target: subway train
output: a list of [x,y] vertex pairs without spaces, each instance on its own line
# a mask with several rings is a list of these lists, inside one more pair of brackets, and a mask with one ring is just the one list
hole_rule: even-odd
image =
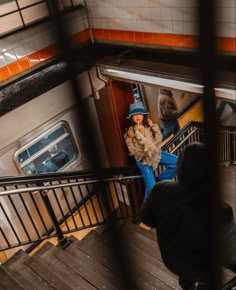
[[[30,100],[1,117],[0,125],[2,134],[0,152],[1,159],[0,168],[1,176],[8,176],[20,174],[33,174],[69,170],[81,170],[89,168],[89,158],[84,151],[86,146],[80,138],[82,127],[78,117],[78,103],[73,93],[70,81],[66,81],[36,97],[29,96]],[[78,85],[82,102],[86,105],[87,114],[90,118],[96,134],[96,142],[103,167],[126,165],[125,157],[122,152],[122,135],[128,125],[126,118],[128,114],[129,104],[136,100],[142,100],[150,113],[151,118],[158,123],[157,104],[159,89],[165,87],[170,88],[177,103],[180,113],[181,128],[189,121],[203,121],[203,115],[200,108],[194,115],[183,118],[184,114],[194,104],[201,102],[202,88],[197,84],[143,74],[139,71],[133,72],[101,65],[84,72],[77,76]],[[57,145],[59,150],[68,153],[68,160],[59,169],[50,171],[45,164],[50,156],[50,147]],[[228,102],[232,102],[234,91],[227,89],[216,89],[219,96]],[[118,154],[113,154],[112,149],[107,147],[117,142]],[[224,114],[231,114],[231,121],[234,115],[229,107]],[[35,84],[37,84],[37,76],[33,76]],[[114,137],[108,135],[116,131]],[[31,81],[26,78],[25,85]],[[114,118],[121,118],[118,122]],[[18,86],[17,83],[9,86]]]
[[[77,107],[76,100],[71,90],[70,82],[67,81],[22,105],[14,110],[1,117],[1,130],[2,134],[0,151],[1,153],[1,176],[8,176],[20,174],[34,174],[47,172],[44,162],[50,157],[49,148],[57,144],[59,151],[64,150],[69,156],[68,161],[57,170],[76,170],[89,168],[89,161],[84,152],[83,143],[78,132],[81,130],[77,113]],[[94,125],[96,126],[96,140],[99,146],[99,153],[102,157],[104,167],[107,167],[107,158],[104,145],[102,139],[102,134],[96,109],[96,103],[105,102],[105,96],[101,96],[107,88],[104,81],[97,79],[103,87],[96,90],[96,96],[95,93],[83,97]],[[154,119],[157,120],[157,113],[155,109],[158,92],[158,87],[142,86],[135,85],[133,88],[131,83],[119,82],[114,81],[116,86],[129,86],[130,101],[133,91],[136,96],[135,90],[139,89],[138,98],[140,98],[140,89],[144,92],[147,105],[150,103],[150,111]],[[179,103],[180,110],[184,110],[196,100],[199,95],[189,92],[179,90],[174,94]],[[80,76],[82,86],[85,86],[84,91],[89,91],[91,86],[85,73]],[[124,112],[128,115],[128,102]],[[123,132],[125,128],[121,128],[121,133]],[[100,111],[100,115],[104,112]],[[117,101],[122,103],[122,100]]]

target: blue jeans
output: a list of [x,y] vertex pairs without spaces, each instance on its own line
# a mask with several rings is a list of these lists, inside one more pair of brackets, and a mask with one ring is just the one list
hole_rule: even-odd
[[179,125],[178,120],[174,119],[176,120],[165,120],[167,121],[161,120],[162,129],[163,128],[164,130],[162,134],[162,141],[169,137],[172,133],[174,134],[178,132],[180,128]]
[[[161,151],[161,159],[159,163],[159,165],[163,165],[167,167],[166,168],[163,172],[162,171],[158,177],[159,180],[171,180],[175,178],[176,174],[176,170],[177,156],[173,154],[169,153],[165,151]],[[144,201],[156,183],[156,181],[154,171],[152,166],[145,165],[140,161],[136,161],[136,165],[140,170],[142,176],[143,176],[145,186]]]

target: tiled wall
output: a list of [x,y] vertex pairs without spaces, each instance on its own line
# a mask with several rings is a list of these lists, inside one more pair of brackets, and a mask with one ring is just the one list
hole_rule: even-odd
[[[46,24],[41,24],[36,26],[4,38],[0,39],[0,81],[4,81],[40,63],[56,55],[57,51],[55,44],[56,40],[54,36],[56,35],[54,30]],[[90,38],[88,27],[87,19],[83,11],[84,10],[77,10],[72,13],[68,14],[68,21],[70,24],[70,32],[73,42],[77,44]]]
[[[197,18],[197,0],[87,0],[88,7],[89,19],[87,19],[84,9],[73,12],[73,15],[68,14],[68,22],[70,23],[72,39],[75,44],[82,42],[90,38],[88,22],[92,25],[95,40],[127,42],[134,44],[158,45],[163,46],[173,46],[181,48],[197,48],[197,42],[198,27]],[[52,57],[56,54],[57,50],[55,46],[54,31],[44,24],[5,38],[0,39],[0,83],[17,74],[42,62]],[[236,53],[235,39],[236,32],[235,25],[236,0],[217,0],[217,16],[218,40],[219,50]]]
[[[198,27],[197,16],[198,8],[197,6],[198,0],[101,0],[87,0],[89,8],[90,21],[94,29],[94,35],[96,39],[125,41],[159,45],[168,45],[180,47],[197,47],[196,35],[198,34]],[[236,0],[218,0],[216,9],[217,15],[217,25],[220,47],[220,49],[227,51],[235,51],[235,37],[236,33],[235,24]]]

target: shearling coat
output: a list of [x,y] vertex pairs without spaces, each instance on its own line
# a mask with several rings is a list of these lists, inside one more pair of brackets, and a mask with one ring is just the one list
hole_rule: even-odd
[[137,125],[133,126],[135,136],[131,138],[132,137],[129,137],[127,133],[124,134],[124,138],[131,156],[135,156],[134,157],[137,161],[141,161],[144,165],[148,165],[153,167],[154,171],[156,169],[161,158],[161,147],[162,137],[160,129],[158,125],[156,124],[155,124],[151,127],[145,127],[143,135],[138,129]]

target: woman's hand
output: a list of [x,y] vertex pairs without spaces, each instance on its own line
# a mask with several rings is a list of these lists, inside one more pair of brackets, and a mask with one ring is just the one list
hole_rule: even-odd
[[149,118],[147,118],[148,125],[151,127],[153,126],[153,123],[151,119]]
[[136,135],[135,134],[133,127],[129,127],[128,131],[127,132],[128,137],[132,138]]

